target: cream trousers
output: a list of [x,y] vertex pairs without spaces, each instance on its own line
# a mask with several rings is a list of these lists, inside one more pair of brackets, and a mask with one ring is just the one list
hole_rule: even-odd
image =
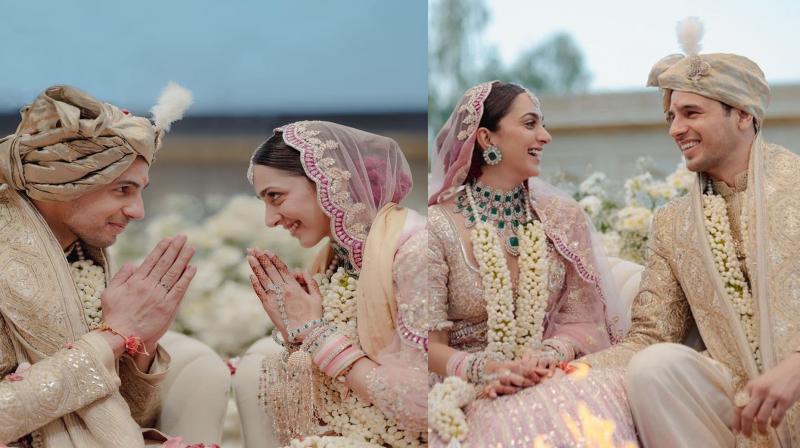
[[644,447],[648,448],[711,447],[735,447],[736,439],[730,427],[734,413],[731,373],[720,363],[684,345],[661,343],[648,347],[635,355],[628,366],[625,385],[634,420]]
[[242,436],[245,448],[255,448],[280,447],[281,445],[274,434],[272,416],[266,413],[258,398],[260,370],[263,359],[268,354],[279,353],[283,350],[270,338],[263,338],[251,346],[242,358],[233,381],[235,398],[241,420]]

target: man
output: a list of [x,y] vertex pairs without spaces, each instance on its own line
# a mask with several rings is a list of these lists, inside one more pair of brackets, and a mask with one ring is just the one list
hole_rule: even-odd
[[[188,264],[195,251],[182,236],[162,240],[138,267],[126,264],[112,279],[105,249],[114,243],[129,221],[144,218],[142,191],[148,184],[148,172],[165,131],[190,103],[190,92],[177,86],[168,87],[154,111],[156,125],[68,86],[52,86],[21,111],[22,120],[16,132],[0,141],[0,374],[6,377],[0,384],[0,442],[17,446],[67,447],[129,447],[146,446],[141,428],[153,427],[158,416],[161,389],[171,357],[157,344],[174,320],[177,308],[197,270]],[[154,443],[163,436],[150,431]]]
[[[652,224],[648,258],[640,289],[632,309],[632,329],[621,344],[585,358],[592,367],[627,365],[626,390],[643,445],[652,447],[800,446],[800,375],[800,262],[800,207],[795,176],[800,170],[800,158],[781,147],[764,141],[761,132],[770,90],[761,69],[747,58],[731,54],[696,54],[699,42],[688,45],[688,56],[672,55],[655,64],[647,85],[661,87],[669,132],[698,179],[687,196],[674,200],[657,212]],[[702,353],[678,344],[696,326],[706,348]]]

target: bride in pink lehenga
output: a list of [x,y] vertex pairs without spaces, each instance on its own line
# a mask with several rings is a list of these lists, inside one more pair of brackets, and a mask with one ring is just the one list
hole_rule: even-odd
[[[436,138],[436,154],[433,162],[428,211],[430,301],[435,325],[430,333],[429,371],[440,377],[456,376],[479,387],[482,396],[465,407],[468,434],[461,442],[464,447],[529,446],[539,440],[546,446],[582,446],[582,423],[587,421],[586,408],[595,417],[614,422],[616,429],[610,439],[617,446],[637,440],[625,394],[622,370],[596,370],[583,375],[564,375],[576,365],[568,362],[610,346],[628,329],[618,299],[592,226],[575,200],[537,178],[544,146],[552,140],[544,125],[540,103],[535,96],[521,86],[495,81],[475,86],[467,91]],[[432,429],[429,446],[446,446],[449,436]]]

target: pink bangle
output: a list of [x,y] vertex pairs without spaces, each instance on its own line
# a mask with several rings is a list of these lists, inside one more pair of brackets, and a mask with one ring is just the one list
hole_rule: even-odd
[[465,359],[468,355],[467,352],[460,351],[455,354],[451,356],[448,360],[446,368],[446,374],[449,376],[454,376],[463,377],[463,372],[461,372],[461,368]]
[[349,340],[345,339],[345,340],[337,345],[330,351],[329,355],[320,362],[318,366],[324,373],[328,367],[336,357],[338,357],[341,353],[353,345]]
[[343,364],[347,359],[355,354],[359,351],[357,347],[350,345],[343,350],[338,353],[325,367],[321,369],[324,373],[330,376],[335,378],[334,373],[340,370]]
[[361,350],[355,346],[351,346],[346,349],[338,356],[333,360],[325,370],[326,374],[333,378],[337,378],[357,361],[367,355]]
[[312,359],[315,364],[319,365],[323,360],[329,356],[331,351],[335,347],[339,345],[344,341],[347,341],[347,337],[339,333],[335,333],[324,340],[320,346],[317,350],[313,355]]

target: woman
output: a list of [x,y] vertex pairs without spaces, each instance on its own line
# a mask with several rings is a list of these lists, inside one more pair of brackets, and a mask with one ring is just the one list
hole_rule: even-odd
[[[319,441],[311,436],[340,436],[341,442],[388,446],[422,446],[427,429],[426,414],[427,378],[425,324],[421,310],[409,309],[409,303],[420,301],[426,274],[423,252],[428,243],[423,216],[398,205],[411,189],[410,170],[397,143],[388,138],[328,122],[296,122],[282,127],[254,152],[248,176],[258,196],[266,205],[266,225],[284,227],[306,247],[313,247],[325,237],[330,238],[309,273],[291,274],[279,259],[267,251],[251,250],[248,259],[253,270],[252,285],[276,327],[277,340],[286,347],[279,354],[263,358],[259,390],[246,391],[253,396],[258,393],[265,411],[271,416],[279,443]],[[245,392],[237,385],[237,396]],[[258,446],[268,446],[261,439]]]
[[[570,422],[587,425],[579,402],[585,403],[592,415],[616,422],[615,445],[636,439],[618,371],[593,372],[579,381],[573,376],[555,380],[573,367],[566,364],[585,354],[609,347],[627,327],[618,319],[617,303],[589,222],[575,201],[538,179],[541,156],[551,137],[544,126],[539,100],[521,86],[496,81],[469,88],[436,138],[436,158],[433,164],[429,203],[429,263],[433,311],[428,368],[441,377],[456,376],[479,387],[489,399],[478,399],[467,407],[465,446],[529,446],[537,438],[553,446],[573,446],[581,443]],[[442,446],[447,439],[464,437],[435,425],[431,446]],[[441,404],[432,400],[431,410]]]

